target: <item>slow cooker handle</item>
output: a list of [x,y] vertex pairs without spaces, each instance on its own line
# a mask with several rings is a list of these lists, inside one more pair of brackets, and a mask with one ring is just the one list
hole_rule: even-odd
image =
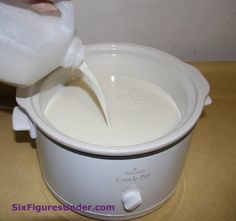
[[194,80],[194,82],[196,82],[199,86],[199,87],[203,93],[205,97],[204,100],[204,106],[207,106],[211,104],[212,102],[212,100],[210,96],[209,95],[210,87],[208,82],[202,74],[198,69],[189,64],[185,63],[187,68],[191,71],[189,72]]
[[33,140],[34,139],[37,137],[36,127],[34,123],[32,122],[28,116],[20,107],[16,106],[13,111],[12,118],[12,122],[13,130],[16,131],[29,131],[30,136]]
[[212,104],[212,100],[210,96],[208,95],[205,100],[205,106],[211,105]]

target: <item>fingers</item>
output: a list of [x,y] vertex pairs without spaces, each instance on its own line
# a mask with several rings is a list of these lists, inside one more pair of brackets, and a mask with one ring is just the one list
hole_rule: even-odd
[[41,14],[46,15],[60,16],[61,14],[61,13],[56,7],[53,3],[53,0],[49,1],[51,0],[31,0],[29,1],[28,1],[30,5],[30,8],[34,11]]

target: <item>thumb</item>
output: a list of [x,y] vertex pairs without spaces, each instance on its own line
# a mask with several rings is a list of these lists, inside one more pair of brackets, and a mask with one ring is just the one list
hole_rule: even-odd
[[61,12],[56,7],[53,3],[53,1],[39,0],[31,0],[33,1],[28,1],[29,5],[30,3],[30,8],[34,11],[41,14],[45,15],[60,16],[61,14]]

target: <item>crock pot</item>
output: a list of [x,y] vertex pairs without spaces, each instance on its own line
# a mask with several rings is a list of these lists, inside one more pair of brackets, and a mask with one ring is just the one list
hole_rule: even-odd
[[98,205],[112,205],[115,210],[99,210],[91,209],[78,211],[79,213],[93,218],[107,220],[124,220],[142,216],[160,207],[174,192],[180,179],[183,166],[189,148],[193,130],[205,106],[212,102],[208,95],[210,86],[198,70],[170,55],[159,50],[139,45],[129,44],[104,43],[88,45],[86,49],[86,63],[99,73],[113,73],[138,77],[157,85],[167,92],[175,101],[181,113],[181,119],[176,127],[160,138],[136,145],[124,146],[105,146],[86,143],[67,136],[50,124],[45,115],[45,109],[52,96],[74,77],[74,73],[63,69],[57,70],[42,80],[27,88],[18,88],[16,98],[18,105],[13,112],[13,128],[17,131],[28,130],[32,139],[36,139],[39,159],[43,177],[49,189],[56,198],[64,204],[73,205],[89,205],[94,209]]

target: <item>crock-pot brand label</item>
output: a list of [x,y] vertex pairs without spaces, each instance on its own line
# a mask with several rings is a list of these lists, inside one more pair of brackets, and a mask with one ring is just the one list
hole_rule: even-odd
[[149,179],[151,175],[149,171],[147,169],[139,168],[133,168],[133,169],[125,171],[124,171],[122,175],[116,178],[116,182],[119,183],[123,183],[136,182],[143,181]]

